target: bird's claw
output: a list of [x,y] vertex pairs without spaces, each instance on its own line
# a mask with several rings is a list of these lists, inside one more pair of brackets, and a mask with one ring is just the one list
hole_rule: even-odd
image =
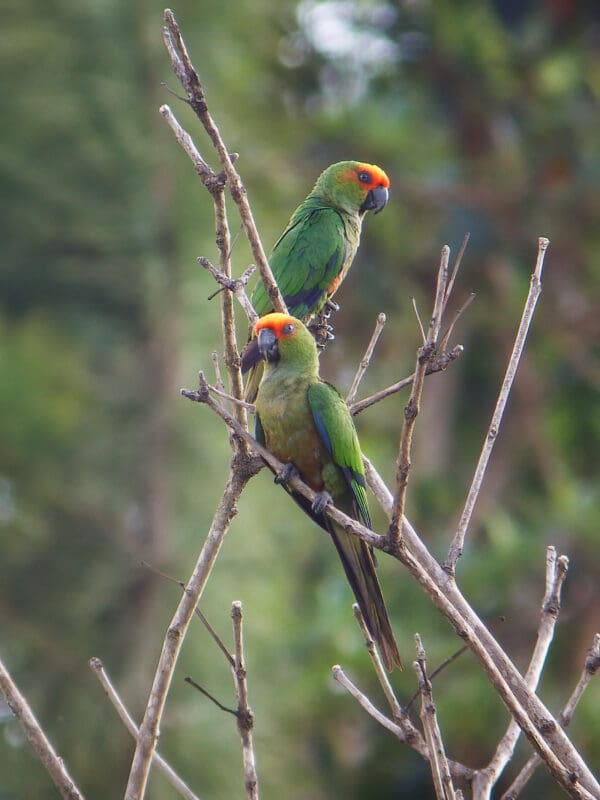
[[290,482],[291,479],[295,477],[299,477],[299,473],[297,469],[293,463],[289,462],[283,468],[274,478],[274,483],[284,485]]
[[332,313],[336,313],[340,310],[341,306],[330,298],[326,301],[324,309],[326,309],[325,313],[326,315],[326,319],[330,317]]
[[328,505],[333,504],[333,500],[330,494],[326,491],[321,491],[315,495],[315,499],[312,503],[311,509],[315,514],[319,515],[323,513]]

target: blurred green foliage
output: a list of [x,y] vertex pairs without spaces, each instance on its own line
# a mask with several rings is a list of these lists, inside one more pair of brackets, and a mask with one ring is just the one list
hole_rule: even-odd
[[[598,456],[600,449],[598,341],[600,16],[595,3],[327,1],[239,0],[238,4],[182,2],[174,9],[228,145],[238,160],[267,250],[322,168],[337,159],[356,158],[382,164],[392,180],[392,201],[383,215],[367,220],[357,262],[337,298],[336,339],[322,358],[324,375],[345,390],[380,310],[389,320],[361,390],[363,396],[411,372],[418,336],[409,297],[427,317],[441,244],[457,249],[467,229],[472,237],[456,293],[457,306],[473,290],[478,297],[454,334],[466,351],[447,373],[429,378],[417,427],[409,514],[435,553],[444,557],[501,380],[535,258],[537,235],[551,238],[542,298],[459,571],[462,587],[522,668],[532,647],[543,589],[545,546],[552,543],[571,557],[563,610],[541,689],[543,699],[558,711],[574,684],[599,621]],[[179,589],[139,565],[143,559],[185,580],[203,539],[228,470],[227,436],[207,410],[182,401],[178,394],[221,348],[218,301],[206,302],[214,287],[194,257],[215,255],[212,205],[156,110],[167,101],[213,165],[214,157],[193,115],[160,85],[178,89],[160,40],[163,7],[154,2],[9,0],[2,17],[3,147],[0,153],[0,227],[4,249],[0,273],[0,650],[87,797],[120,797],[133,747],[85,664],[99,655],[138,719]],[[247,489],[204,596],[204,611],[228,641],[230,601],[244,601],[251,704],[256,714],[256,746],[262,793],[267,798],[432,798],[429,769],[331,684],[330,665],[341,662],[380,707],[384,706],[349,609],[351,600],[334,552],[324,537],[262,473]],[[231,680],[221,655],[198,624],[187,638],[162,727],[161,750],[203,798],[243,798],[243,782],[235,723],[182,682],[187,673],[226,703],[233,704]],[[476,766],[486,763],[506,723],[506,713],[468,654],[437,678],[435,694],[450,756]],[[420,631],[433,665],[448,656],[460,643],[399,565],[380,557],[382,581],[405,661],[410,665],[413,631]],[[57,796],[4,707],[0,705],[0,800]],[[357,418],[364,450],[391,481],[405,395],[397,395]],[[600,760],[600,695],[592,685],[573,723],[573,737],[592,766]],[[561,796],[541,771],[524,796]],[[403,701],[415,691],[411,668],[392,679]],[[159,775],[151,777],[150,798],[175,796]],[[233,251],[236,271],[252,260],[241,237]]]

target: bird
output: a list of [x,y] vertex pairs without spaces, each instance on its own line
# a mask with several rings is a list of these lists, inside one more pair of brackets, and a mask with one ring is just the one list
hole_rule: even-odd
[[[255,438],[286,466],[274,479],[283,485],[299,505],[313,520],[330,534],[367,627],[378,647],[387,670],[402,666],[376,571],[372,549],[365,541],[349,533],[324,512],[329,502],[367,527],[372,528],[367,499],[365,475],[357,432],[345,401],[335,387],[319,378],[318,346],[302,320],[275,311],[259,319],[254,329],[259,353],[264,362],[264,370],[255,401],[256,415]],[[312,503],[288,486],[292,475],[298,475],[317,495]]]
[[[274,245],[269,261],[272,272],[290,314],[306,322],[323,309],[344,280],[358,249],[363,219],[367,212],[379,213],[388,203],[390,182],[385,172],[377,165],[356,161],[342,161],[330,165],[321,173],[309,195],[294,211],[285,229]],[[251,336],[242,354],[242,372],[247,373],[245,395],[247,402],[254,402],[262,371],[262,363],[254,340]],[[259,318],[273,310],[272,303],[262,281],[258,281],[251,297],[252,304]]]

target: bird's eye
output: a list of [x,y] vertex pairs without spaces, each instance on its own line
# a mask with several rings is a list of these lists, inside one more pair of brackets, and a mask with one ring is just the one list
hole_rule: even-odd
[[282,330],[284,335],[290,335],[295,331],[295,327],[292,323],[288,323],[284,325]]
[[358,173],[358,177],[360,181],[367,184],[371,183],[371,176],[369,172],[365,171],[362,171]]

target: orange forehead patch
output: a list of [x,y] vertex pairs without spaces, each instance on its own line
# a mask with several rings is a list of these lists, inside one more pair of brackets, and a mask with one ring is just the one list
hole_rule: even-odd
[[[357,162],[357,166],[349,169],[340,175],[341,180],[360,184],[365,194],[372,189],[381,186],[385,188],[390,188],[390,182],[386,173],[379,166],[366,163]],[[358,177],[363,174],[368,175],[370,179],[366,182]]]
[[371,186],[382,186],[386,188],[390,188],[390,182],[388,176],[381,168],[376,165],[361,163],[358,168],[359,172],[368,172],[372,177],[372,181]]
[[[270,328],[278,338],[289,338],[298,328],[301,324],[299,320],[289,315],[278,312],[273,312],[260,318],[255,325],[254,331],[256,336],[263,328]],[[294,330],[285,334],[282,329],[289,324],[294,325]]]

